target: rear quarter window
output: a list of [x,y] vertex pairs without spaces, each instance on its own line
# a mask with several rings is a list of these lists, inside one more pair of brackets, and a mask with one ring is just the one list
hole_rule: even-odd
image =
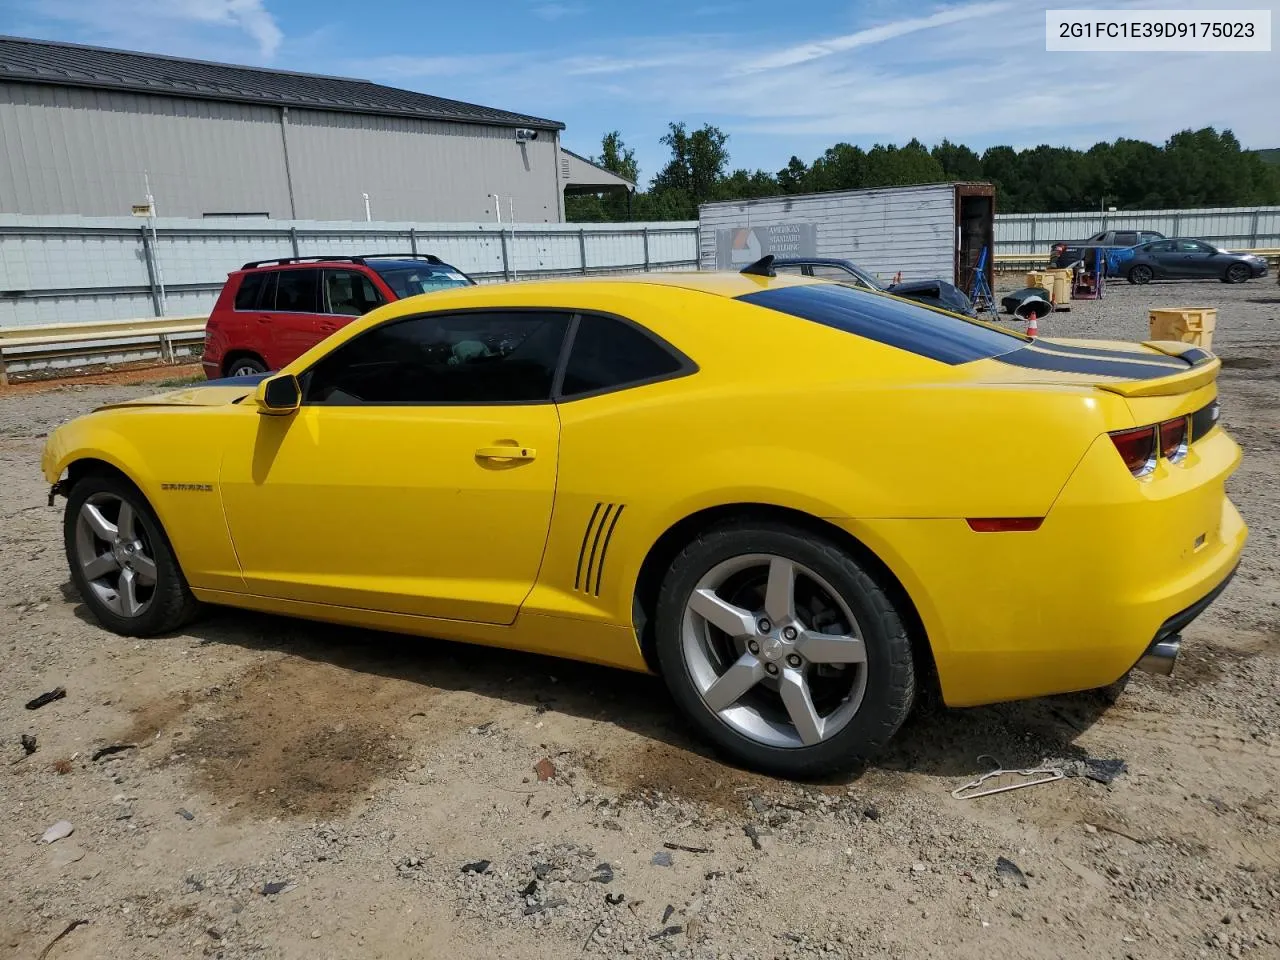
[[809,285],[780,287],[741,296],[738,300],[834,328],[867,339],[952,365],[999,356],[1024,346],[1026,342],[1022,337],[958,317],[872,293],[837,284]]
[[235,296],[234,309],[242,311],[254,310],[258,305],[263,285],[264,273],[260,272],[244,273],[240,279],[240,283]]

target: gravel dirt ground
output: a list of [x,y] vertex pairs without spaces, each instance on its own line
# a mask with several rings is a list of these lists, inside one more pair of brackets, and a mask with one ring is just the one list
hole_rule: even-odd
[[[881,761],[859,774],[810,785],[776,781],[717,763],[683,728],[657,679],[527,656],[214,609],[181,636],[139,643],[97,628],[69,587],[60,535],[61,506],[47,509],[37,461],[46,430],[103,402],[148,391],[141,385],[78,385],[10,391],[0,398],[0,510],[5,561],[0,626],[0,958],[124,958],[642,957],[1151,958],[1280,956],[1280,591],[1280,491],[1280,298],[1275,283],[1113,286],[1108,297],[1043,320],[1041,335],[1142,339],[1149,305],[1217,305],[1225,423],[1247,450],[1230,490],[1253,530],[1239,575],[1221,600],[1186,632],[1185,652],[1172,679],[1137,675],[1113,705],[1097,692],[969,710],[919,710]],[[986,753],[1010,769],[1054,759],[1079,774],[1085,758],[1123,758],[1128,769],[1108,785],[1082,775],[968,802],[950,792],[987,769]],[[37,842],[48,827],[65,818],[75,831],[50,845]],[[67,695],[32,712],[23,704],[57,686]],[[1043,571],[991,571],[1010,580],[1054,575]]]

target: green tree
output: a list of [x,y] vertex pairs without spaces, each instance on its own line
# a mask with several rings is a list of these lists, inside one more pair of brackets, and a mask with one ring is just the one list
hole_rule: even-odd
[[970,181],[979,181],[983,179],[983,168],[981,158],[967,146],[954,144],[945,138],[931,150],[931,155],[943,170],[945,178],[949,180]]
[[668,133],[661,138],[661,143],[671,150],[671,158],[654,179],[652,186],[653,192],[677,191],[683,193],[695,207],[692,213],[696,218],[696,204],[713,198],[717,186],[724,178],[729,156],[727,148],[728,136],[718,128],[708,124],[690,134],[685,123],[670,123]]
[[777,172],[776,179],[778,186],[782,193],[789,194],[801,193],[808,189],[807,182],[810,175],[810,171],[806,164],[793,154],[787,166]]
[[619,131],[615,130],[604,135],[602,139],[601,154],[595,160],[599,165],[634,184],[639,182],[639,170],[633,149],[627,148]]

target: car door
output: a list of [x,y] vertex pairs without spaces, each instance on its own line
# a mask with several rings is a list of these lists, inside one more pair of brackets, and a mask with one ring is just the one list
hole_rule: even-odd
[[321,309],[325,316],[320,325],[321,339],[346,325],[356,318],[382,305],[386,302],[367,275],[359,271],[350,269],[325,268],[322,272],[322,292]]
[[269,327],[275,355],[268,358],[272,369],[278,369],[286,365],[316,344],[336,328],[331,317],[325,315],[320,304],[320,269],[288,267],[275,271],[275,282],[271,291],[271,299],[264,299],[261,317]]
[[226,516],[248,591],[255,595],[445,619],[510,624],[536,580],[549,525],[555,490],[560,423],[551,390],[569,320],[563,312],[486,310],[427,314],[387,322],[360,334],[328,353],[300,377],[304,402],[293,416],[253,416],[250,432],[226,449],[220,481]]
[[1195,240],[1175,240],[1173,260],[1177,277],[1184,278],[1204,278],[1215,276],[1218,270],[1216,255],[1217,251],[1208,245]]
[[1175,269],[1177,257],[1174,246],[1174,242],[1169,239],[1148,244],[1135,252],[1135,261],[1143,263],[1151,268],[1156,278],[1166,278],[1172,275],[1171,271]]

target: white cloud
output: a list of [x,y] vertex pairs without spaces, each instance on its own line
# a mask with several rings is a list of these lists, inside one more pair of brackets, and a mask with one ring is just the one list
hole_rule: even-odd
[[586,8],[583,4],[575,3],[552,2],[538,5],[533,8],[534,15],[544,20],[553,21],[569,16],[575,16],[586,12]]
[[263,0],[34,0],[27,6],[36,26],[43,22],[71,28],[80,42],[212,59],[235,59],[269,62],[277,55],[285,37]]
[[742,69],[746,71],[758,71],[789,67],[834,54],[846,52],[864,46],[880,43],[910,34],[964,21],[992,16],[1008,9],[1012,4],[997,2],[943,9],[929,16],[893,21],[852,33],[789,47],[772,52],[748,62]]

